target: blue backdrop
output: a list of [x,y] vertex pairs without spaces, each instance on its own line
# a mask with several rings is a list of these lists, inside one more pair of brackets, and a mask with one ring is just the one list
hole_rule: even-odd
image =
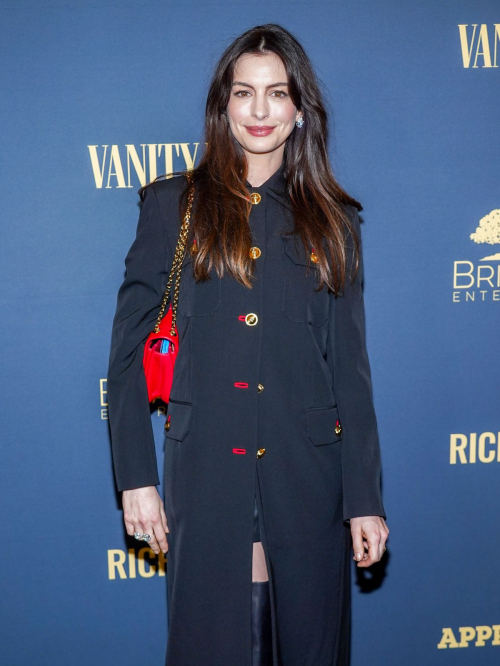
[[[118,497],[114,490],[106,408],[106,375],[112,318],[127,251],[134,237],[139,211],[137,189],[156,175],[198,161],[205,97],[213,65],[225,46],[244,29],[263,22],[279,22],[300,38],[324,83],[332,120],[331,160],[339,180],[362,204],[368,342],[382,447],[384,499],[390,533],[386,563],[353,575],[353,665],[489,665],[500,663],[500,587],[497,574],[500,441],[498,337],[500,320],[500,188],[499,184],[500,14],[497,0],[415,1],[405,0],[221,2],[106,0],[1,1],[1,180],[3,213],[0,272],[2,374],[0,380],[2,543],[0,632],[4,663],[10,666],[63,666],[163,664],[167,634],[165,562],[125,536]],[[160,466],[163,458],[163,415],[153,414]]]

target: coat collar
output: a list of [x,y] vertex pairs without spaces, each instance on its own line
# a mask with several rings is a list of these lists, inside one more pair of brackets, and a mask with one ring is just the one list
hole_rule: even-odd
[[263,184],[258,187],[253,187],[246,179],[245,186],[251,191],[260,191],[265,190],[267,194],[292,211],[293,209],[291,201],[286,189],[286,179],[284,174],[285,168],[284,159],[279,168]]

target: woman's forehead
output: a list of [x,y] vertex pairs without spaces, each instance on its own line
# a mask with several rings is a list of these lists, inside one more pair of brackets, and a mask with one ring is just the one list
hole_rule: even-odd
[[[233,73],[233,81],[240,80],[245,81],[245,76],[262,77],[274,77],[276,82],[286,82],[288,79],[284,65],[281,59],[274,53],[260,55],[252,54],[244,54],[236,61]],[[277,76],[280,78],[275,78]]]

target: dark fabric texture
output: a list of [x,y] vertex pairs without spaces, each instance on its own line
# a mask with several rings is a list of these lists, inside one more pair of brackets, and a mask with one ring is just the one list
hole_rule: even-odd
[[[250,211],[252,245],[260,248],[252,290],[226,275],[220,279],[213,270],[211,280],[197,284],[192,277],[190,252],[183,263],[178,314],[179,349],[169,407],[170,429],[165,435],[164,502],[170,532],[167,570],[169,626],[166,666],[252,666],[251,596],[252,544],[257,501],[260,534],[269,570],[274,666],[345,666],[349,660],[351,559],[349,519],[356,516],[385,515],[380,488],[380,451],[365,336],[362,265],[353,287],[347,279],[345,293],[337,298],[324,289],[316,293],[316,267],[306,272],[308,257],[301,243],[284,235],[294,227],[282,166],[261,187],[248,188],[263,197]],[[179,197],[186,184],[183,176],[157,182],[147,188],[134,241],[126,258],[127,273],[119,292],[113,325],[108,376],[108,404],[115,478],[119,490],[159,484],[159,478],[142,360],[144,343],[155,323],[179,231]],[[345,206],[358,237],[361,229],[357,209]],[[245,316],[251,312],[259,316],[256,326],[246,325]],[[334,434],[337,419],[342,427],[341,435]]]
[[253,542],[260,542],[261,540],[259,524],[259,520],[257,503],[257,499],[255,496],[254,505],[254,510],[253,533]]

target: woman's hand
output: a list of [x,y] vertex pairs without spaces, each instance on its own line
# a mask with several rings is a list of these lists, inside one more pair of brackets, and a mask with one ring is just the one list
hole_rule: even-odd
[[[365,516],[363,517],[355,517],[350,519],[350,525],[352,537],[354,555],[353,559],[357,562],[357,567],[369,567],[374,563],[380,561],[385,550],[385,544],[389,531],[384,519],[379,516]],[[364,552],[366,547],[368,553]]]
[[169,549],[166,534],[169,530],[162,500],[155,485],[129,490],[123,490],[122,499],[124,518],[127,534],[133,536],[135,532],[145,533],[151,535],[151,541],[145,542],[158,555],[161,549],[165,554]]

